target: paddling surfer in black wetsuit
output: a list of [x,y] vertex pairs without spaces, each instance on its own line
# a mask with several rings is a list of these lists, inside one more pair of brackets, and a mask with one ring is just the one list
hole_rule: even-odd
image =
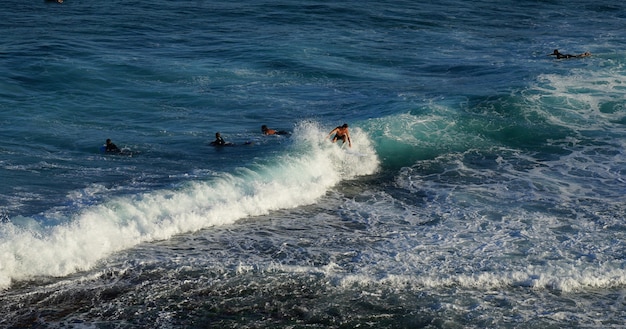
[[548,56],[556,56],[557,59],[562,59],[577,58],[590,56],[591,54],[590,52],[586,52],[578,55],[564,54],[561,53],[557,50],[559,49],[555,49],[552,54],[548,54]]
[[122,151],[113,143],[112,143],[111,139],[107,139],[106,142],[105,147],[105,151],[109,153],[119,153]]
[[222,138],[220,133],[218,131],[215,135],[216,139],[212,142],[211,141],[210,145],[217,146],[223,146],[228,144],[230,143],[226,143],[224,139]]
[[348,128],[348,124],[346,123],[345,123],[341,126],[339,126],[334,129],[328,134],[328,139],[335,132],[335,136],[331,139],[334,144],[337,140],[342,140],[344,144],[347,140],[350,148],[351,146],[351,141]]

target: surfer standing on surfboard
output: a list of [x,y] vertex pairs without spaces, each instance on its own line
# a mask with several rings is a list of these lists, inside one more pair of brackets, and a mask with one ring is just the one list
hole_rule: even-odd
[[339,126],[335,128],[329,133],[327,138],[331,138],[329,137],[335,132],[335,136],[331,139],[334,144],[337,140],[341,139],[345,145],[346,141],[347,141],[349,145],[350,148],[351,146],[351,141],[348,128],[348,124],[346,123],[345,123],[341,126]]

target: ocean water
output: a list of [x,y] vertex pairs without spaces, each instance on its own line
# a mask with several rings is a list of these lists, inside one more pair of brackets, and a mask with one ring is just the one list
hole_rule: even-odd
[[[540,1],[199,1],[23,1],[9,0],[0,13],[0,309],[1,328],[622,328],[626,317],[626,40],[626,4],[606,0]],[[345,122],[350,125],[353,148],[327,140],[328,132]],[[559,60],[547,55],[555,49],[574,54],[590,51],[591,57]],[[120,156],[99,151],[107,137],[125,151]],[[234,146],[217,148],[209,145],[217,131]],[[262,136],[260,126],[289,131],[287,136]]]

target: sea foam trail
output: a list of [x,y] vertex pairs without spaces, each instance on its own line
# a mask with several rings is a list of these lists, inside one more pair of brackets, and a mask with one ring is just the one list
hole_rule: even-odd
[[[119,197],[102,204],[85,208],[77,212],[63,225],[43,227],[32,219],[24,219],[2,224],[0,228],[0,288],[8,288],[13,281],[27,279],[39,276],[64,276],[77,271],[89,269],[100,260],[115,252],[129,248],[143,242],[166,239],[174,235],[218,225],[230,224],[241,218],[266,214],[272,210],[290,208],[314,203],[331,188],[343,180],[374,173],[378,169],[379,161],[366,135],[360,129],[354,129],[352,137],[354,146],[350,152],[328,141],[324,132],[316,123],[302,123],[294,130],[293,143],[288,151],[262,164],[257,163],[237,169],[229,173],[221,173],[209,181],[196,181],[176,190],[160,190],[129,197]],[[19,221],[29,225],[19,225]]]

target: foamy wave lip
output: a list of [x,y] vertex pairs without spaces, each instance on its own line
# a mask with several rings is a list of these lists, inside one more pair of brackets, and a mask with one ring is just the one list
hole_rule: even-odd
[[218,225],[230,224],[241,218],[265,214],[273,210],[294,207],[314,203],[332,187],[343,180],[373,173],[378,167],[379,162],[365,132],[354,128],[352,135],[353,151],[360,152],[365,156],[356,156],[346,153],[344,149],[329,142],[317,123],[306,122],[298,125],[294,132],[293,149],[267,163],[238,169],[231,173],[224,173],[208,181],[195,181],[178,190],[160,190],[133,196],[116,198],[102,204],[85,207],[62,224],[50,227],[38,225],[36,221],[24,218],[21,225],[16,221],[0,225],[0,288],[8,288],[13,280],[21,280],[39,276],[64,276],[74,272],[89,269],[102,259],[115,252],[132,247],[143,242],[166,239],[175,235]]

